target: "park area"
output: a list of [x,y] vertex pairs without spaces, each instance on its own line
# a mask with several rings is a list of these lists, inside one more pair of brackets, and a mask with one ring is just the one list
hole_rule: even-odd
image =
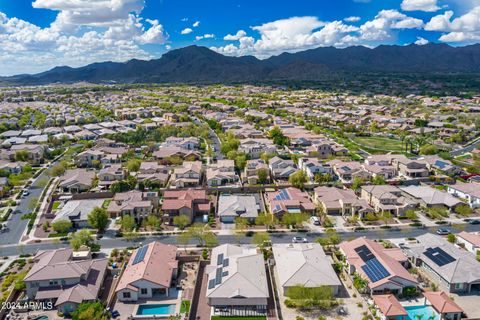
[[402,141],[395,139],[383,137],[376,137],[372,136],[370,137],[356,137],[352,138],[353,142],[360,146],[362,148],[369,152],[373,153],[378,152],[384,152],[403,153],[404,151],[402,148]]

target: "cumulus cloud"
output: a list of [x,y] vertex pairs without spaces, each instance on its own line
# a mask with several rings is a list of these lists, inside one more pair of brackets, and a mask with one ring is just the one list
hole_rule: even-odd
[[11,18],[0,12],[0,68],[3,74],[14,74],[26,72],[37,72],[59,65],[80,66],[92,62],[109,60],[114,61],[123,61],[133,58],[147,59],[153,57],[140,47],[146,44],[165,44],[168,35],[158,20],[140,18],[140,13],[144,5],[144,0],[37,0],[33,2],[33,7],[59,11],[53,23],[48,28],[41,28],[29,22],[13,17]]
[[185,35],[193,32],[194,31],[190,28],[186,28],[182,30],[181,33],[183,35]]
[[440,41],[447,42],[472,42],[480,40],[480,6],[476,6],[466,13],[452,20],[454,13],[453,11],[446,11],[444,14],[435,16],[426,24],[425,29],[426,30],[432,31],[447,32],[439,38]]
[[425,45],[429,43],[430,42],[426,39],[422,37],[417,37],[417,40],[415,42],[416,45]]
[[[348,24],[341,21],[324,22],[315,17],[309,16],[277,20],[260,25],[251,27],[252,30],[258,32],[260,38],[256,39],[243,30],[239,30],[235,35],[229,34],[225,36],[223,40],[238,41],[238,44],[229,44],[219,47],[211,47],[215,51],[229,55],[240,55],[251,54],[263,58],[286,51],[293,52],[321,46],[327,46],[344,47],[357,44],[372,45],[379,41],[392,38],[392,31],[403,29],[421,28],[424,24],[422,20],[410,17],[395,10],[384,10],[379,12],[373,20],[366,22],[359,27]],[[357,20],[351,17],[350,21]]]
[[199,26],[200,25],[200,21],[197,21],[195,22],[191,25],[195,28]]
[[439,10],[440,8],[437,4],[437,0],[403,0],[401,4],[401,6],[402,10],[407,11],[417,11],[434,12]]

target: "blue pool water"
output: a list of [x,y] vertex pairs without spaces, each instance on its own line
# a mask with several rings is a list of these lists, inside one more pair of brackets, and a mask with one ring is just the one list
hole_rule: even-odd
[[176,305],[174,304],[143,304],[141,305],[140,305],[137,311],[137,315],[168,315],[173,314],[175,313]]
[[35,320],[49,320],[48,316],[41,316],[34,319]]
[[422,305],[420,306],[408,306],[404,307],[408,314],[408,320],[440,320],[440,318],[436,311],[434,310],[432,306],[427,306]]

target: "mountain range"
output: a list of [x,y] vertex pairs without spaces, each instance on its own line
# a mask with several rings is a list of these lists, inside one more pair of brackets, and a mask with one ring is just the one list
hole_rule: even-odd
[[167,52],[158,59],[148,60],[130,60],[126,62],[100,62],[77,68],[63,66],[54,68],[48,71],[31,75],[25,74],[8,77],[0,77],[0,83],[27,85],[58,83],[69,83],[83,81],[98,83],[112,82],[123,83],[223,83],[277,81],[284,80],[307,81],[321,80],[343,74],[368,73],[404,74],[409,73],[429,74],[442,73],[480,73],[480,44],[461,47],[453,47],[446,44],[432,44],[397,46],[382,45],[375,48],[356,46],[341,49],[332,47],[322,47],[294,53],[285,53],[262,60],[252,56],[232,57],[223,55],[202,46],[189,46]]

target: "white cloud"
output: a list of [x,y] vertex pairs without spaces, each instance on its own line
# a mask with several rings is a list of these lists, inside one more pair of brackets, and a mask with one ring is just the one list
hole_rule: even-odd
[[244,30],[240,30],[234,35],[228,34],[222,39],[229,41],[235,41],[240,39],[246,36],[246,32]]
[[195,22],[191,25],[195,28],[199,26],[200,25],[200,21],[197,21]]
[[225,36],[223,40],[238,41],[238,45],[230,44],[220,47],[211,47],[218,52],[230,55],[240,55],[251,54],[263,58],[284,52],[294,52],[324,46],[345,47],[351,45],[364,45],[371,46],[381,41],[393,38],[392,34],[394,30],[420,28],[424,25],[422,20],[410,17],[395,10],[384,10],[379,12],[373,20],[366,22],[359,27],[347,24],[341,21],[324,22],[315,17],[309,16],[277,20],[250,28],[260,34],[258,39],[248,35],[244,30],[239,30],[235,35],[229,34]]
[[401,4],[401,6],[402,10],[407,11],[417,11],[434,12],[439,10],[440,8],[437,4],[437,0],[404,0]]
[[361,20],[361,18],[357,16],[352,16],[344,18],[344,21],[349,22],[357,22]]
[[480,6],[476,6],[466,13],[452,20],[454,13],[453,11],[447,11],[442,15],[438,15],[432,18],[425,26],[425,30],[445,32],[439,39],[440,41],[447,42],[472,42],[480,40]]
[[182,30],[181,33],[183,35],[189,34],[190,33],[194,31],[190,28],[186,28]]
[[422,37],[417,37],[417,40],[415,42],[416,45],[425,45],[429,43],[430,42],[426,39]]
[[424,24],[422,20],[406,16],[406,15],[395,10],[382,10],[377,14],[373,20],[367,22],[360,27],[362,40],[377,42],[392,38],[391,29],[406,29],[421,28]]
[[195,37],[196,41],[198,41],[204,39],[214,38],[216,36],[213,34],[203,34],[205,35],[197,36]]

